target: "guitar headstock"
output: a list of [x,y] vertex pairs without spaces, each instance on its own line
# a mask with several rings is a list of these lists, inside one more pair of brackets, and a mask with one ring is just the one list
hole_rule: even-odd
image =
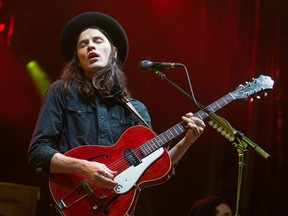
[[246,82],[245,85],[241,85],[232,92],[229,93],[232,94],[235,99],[248,99],[250,96],[255,95],[261,92],[266,92],[264,91],[273,89],[273,87],[274,81],[268,76],[261,75],[256,79],[254,79],[250,82]]

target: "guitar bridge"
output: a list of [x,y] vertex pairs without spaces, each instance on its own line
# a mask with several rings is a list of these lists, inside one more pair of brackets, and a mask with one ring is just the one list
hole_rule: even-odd
[[[89,195],[93,194],[93,190],[91,188],[88,184],[86,180],[82,180],[81,182],[82,183],[76,186],[76,187],[63,197],[57,205],[57,209],[60,210],[69,208],[69,207],[83,199],[87,196],[91,196]],[[75,196],[76,193],[73,192],[78,191],[79,193],[79,188],[82,195],[83,194],[82,196],[76,197]]]

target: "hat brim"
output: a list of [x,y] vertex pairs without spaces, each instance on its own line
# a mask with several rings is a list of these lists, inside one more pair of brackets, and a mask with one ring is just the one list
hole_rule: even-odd
[[113,18],[105,14],[97,12],[86,12],[75,17],[70,20],[64,27],[61,34],[60,41],[61,50],[63,57],[66,62],[72,60],[74,53],[75,46],[75,41],[80,32],[87,28],[94,26],[98,27],[106,32],[112,40],[112,42],[117,49],[118,58],[123,64],[126,60],[128,55],[128,51],[129,47],[127,36],[124,30],[120,24]]

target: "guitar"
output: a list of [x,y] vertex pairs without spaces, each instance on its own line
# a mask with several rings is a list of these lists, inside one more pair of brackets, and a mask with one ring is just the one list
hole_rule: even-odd
[[[111,147],[91,145],[77,147],[65,153],[66,156],[103,163],[112,170],[118,171],[114,180],[119,184],[111,189],[98,188],[87,180],[83,175],[77,174],[64,174],[50,173],[49,185],[51,194],[61,215],[70,216],[102,216],[107,215],[111,216],[130,215],[135,206],[141,190],[146,187],[160,184],[169,179],[171,172],[172,165],[168,153],[163,146],[186,132],[186,128],[183,122],[181,122],[157,136],[153,131],[143,126],[134,126],[125,131],[118,141]],[[233,91],[207,106],[208,110],[215,112],[236,99],[246,99],[252,95],[273,88],[274,81],[270,77],[261,75],[257,79],[240,86]],[[205,112],[201,110],[193,115],[203,120],[209,115]]]

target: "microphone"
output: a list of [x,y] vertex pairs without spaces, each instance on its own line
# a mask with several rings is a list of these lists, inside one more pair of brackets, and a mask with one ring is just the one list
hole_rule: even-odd
[[184,67],[184,65],[180,63],[162,62],[153,62],[148,60],[144,60],[140,62],[139,65],[138,65],[141,70],[146,71],[161,71],[166,69],[170,69]]

